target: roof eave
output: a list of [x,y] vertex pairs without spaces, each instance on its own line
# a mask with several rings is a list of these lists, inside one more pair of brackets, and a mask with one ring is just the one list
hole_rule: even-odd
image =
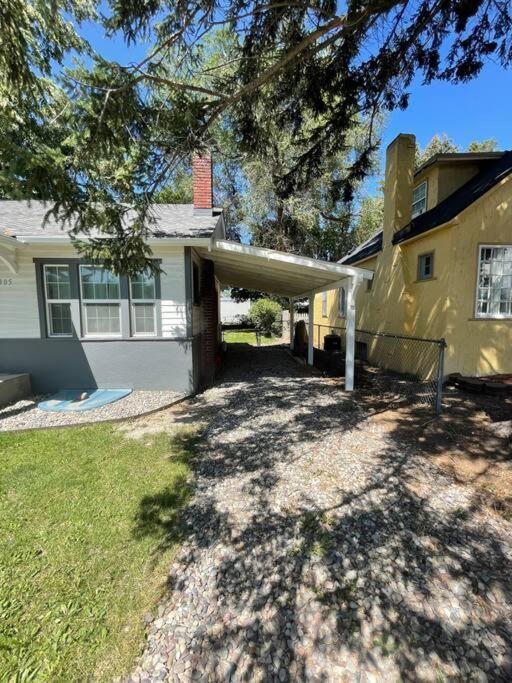
[[[168,245],[191,246],[209,246],[211,238],[202,236],[197,238],[191,237],[156,237],[147,239],[146,242],[152,245]],[[42,244],[56,246],[64,246],[72,244],[69,236],[57,236],[25,235],[15,240],[19,244]],[[79,240],[86,242],[90,240],[90,237],[84,237]],[[108,239],[108,236],[99,236],[94,239]]]
[[410,235],[405,234],[401,235],[401,231],[395,234],[391,242],[395,245],[412,242],[422,238],[440,230],[451,227],[459,224],[459,216],[456,216],[440,224],[431,227],[422,232]]

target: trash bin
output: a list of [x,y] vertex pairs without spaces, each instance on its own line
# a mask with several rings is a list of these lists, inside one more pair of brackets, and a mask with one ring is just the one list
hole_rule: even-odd
[[341,336],[334,334],[329,334],[324,336],[324,351],[341,351]]

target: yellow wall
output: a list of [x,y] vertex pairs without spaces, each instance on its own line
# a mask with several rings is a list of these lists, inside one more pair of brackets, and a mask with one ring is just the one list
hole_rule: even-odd
[[[375,271],[373,288],[368,293],[365,282],[360,286],[356,301],[356,327],[362,329],[421,337],[446,338],[445,374],[457,371],[467,375],[483,375],[497,373],[512,373],[512,320],[474,319],[479,244],[512,244],[512,178],[509,177],[460,214],[458,221],[449,227],[433,231],[411,242],[395,246],[391,245],[391,235],[387,235],[383,250],[377,256],[354,264]],[[407,349],[402,342],[400,354],[393,353],[390,345],[380,344],[381,349],[369,349],[371,360],[390,368],[424,376],[430,373],[420,371],[430,364],[431,355],[413,344]],[[315,297],[314,323],[327,326],[344,326],[338,314],[338,291],[328,293],[328,318],[321,317],[321,294]],[[417,264],[419,254],[434,251],[434,278],[424,281],[417,281]],[[315,328],[315,345],[323,346],[322,339]]]
[[425,170],[414,177],[413,189],[426,180],[427,182],[427,210],[431,209],[477,174],[481,170],[477,164],[468,162],[465,163],[459,162],[452,164],[444,162],[441,164],[435,164],[426,168]]

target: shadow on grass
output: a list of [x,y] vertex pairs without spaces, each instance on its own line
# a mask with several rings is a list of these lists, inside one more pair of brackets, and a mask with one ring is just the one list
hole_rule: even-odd
[[201,437],[200,430],[191,426],[177,428],[172,434],[164,436],[160,434],[156,438],[167,438],[170,451],[169,458],[178,465],[184,465],[177,472],[171,484],[165,487],[161,492],[143,497],[140,504],[133,533],[135,537],[153,536],[159,541],[153,552],[155,557],[175,546],[183,541],[187,535],[187,525],[183,518],[183,512],[192,495],[193,489],[189,469],[193,464],[197,446]]
[[[205,549],[225,548],[223,555],[211,555],[208,566],[215,562],[214,585],[186,605],[191,612],[186,651],[195,658],[191,674],[209,671],[239,679],[320,680],[353,680],[366,671],[380,679],[429,680],[448,678],[463,680],[485,675],[492,680],[510,680],[512,641],[511,601],[512,577],[510,554],[506,540],[496,527],[478,518],[478,501],[468,493],[462,508],[451,501],[451,482],[418,458],[421,430],[415,420],[393,423],[361,482],[349,480],[333,504],[321,505],[305,496],[298,509],[277,509],[271,496],[280,483],[283,464],[291,467],[302,452],[314,449],[326,435],[338,440],[349,430],[366,430],[368,411],[359,409],[336,385],[301,371],[277,348],[233,352],[221,391],[208,403],[198,396],[185,419],[209,420],[196,459],[201,489],[183,511],[182,526],[177,525],[173,510],[186,502],[165,491],[141,504],[138,532],[163,537],[162,544],[176,542],[177,529],[188,537],[191,550],[177,562],[168,591],[181,590],[203,561]],[[251,512],[241,523],[216,496],[216,487],[227,479],[251,476],[244,491]],[[422,480],[433,480],[439,489],[421,493]],[[291,409],[287,420],[274,419],[282,408]],[[251,615],[242,621],[227,615]],[[173,634],[168,634],[168,647],[172,649]],[[200,631],[191,624],[201,622]]]

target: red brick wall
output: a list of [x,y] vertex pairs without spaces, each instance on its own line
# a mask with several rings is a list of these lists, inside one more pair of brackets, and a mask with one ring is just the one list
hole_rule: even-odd
[[213,209],[213,190],[212,167],[212,160],[209,154],[198,155],[194,153],[192,162],[193,170],[193,186],[194,208],[199,209]]
[[201,264],[201,314],[202,322],[201,345],[201,373],[200,377],[202,385],[208,385],[212,383],[215,377],[216,363],[216,357],[218,349],[218,327],[219,323],[218,308],[218,295],[215,283],[213,262],[208,260],[203,260]]

